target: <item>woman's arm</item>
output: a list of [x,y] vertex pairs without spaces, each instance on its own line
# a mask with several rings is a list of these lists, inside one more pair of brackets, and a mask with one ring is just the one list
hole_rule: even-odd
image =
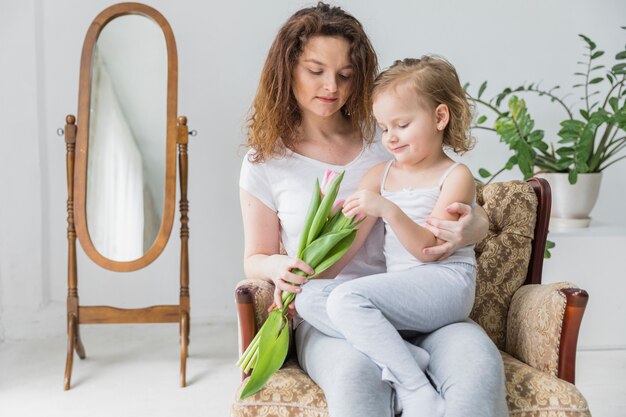
[[444,243],[438,245],[425,248],[423,253],[431,255],[439,255],[443,260],[459,248],[471,244],[476,244],[486,237],[489,227],[489,219],[487,213],[481,206],[476,206],[473,210],[470,205],[456,202],[446,208],[447,212],[460,216],[458,221],[451,221],[433,217],[427,219],[426,228]]
[[306,278],[291,272],[292,269],[297,268],[309,274],[315,273],[311,267],[301,260],[278,254],[280,251],[279,220],[276,213],[251,194],[240,188],[240,199],[244,233],[244,272],[246,277],[261,279],[274,282],[275,286],[274,299],[279,308],[282,308],[281,291],[299,292],[300,288],[294,284],[300,285],[306,282]]

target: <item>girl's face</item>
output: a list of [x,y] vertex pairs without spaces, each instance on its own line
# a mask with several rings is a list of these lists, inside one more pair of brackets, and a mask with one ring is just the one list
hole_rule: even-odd
[[344,38],[327,36],[315,36],[307,41],[294,69],[294,75],[293,92],[303,115],[310,114],[322,117],[332,116],[342,108],[351,94],[351,88],[352,66],[349,59],[350,45]]
[[382,130],[382,142],[386,149],[400,163],[414,164],[422,162],[430,158],[437,159],[442,153],[443,130],[448,119],[442,120],[441,111],[444,107],[447,114],[447,106],[439,105],[436,109],[420,100],[413,88],[405,83],[387,89],[377,94],[374,99],[373,106],[373,112],[379,126]]

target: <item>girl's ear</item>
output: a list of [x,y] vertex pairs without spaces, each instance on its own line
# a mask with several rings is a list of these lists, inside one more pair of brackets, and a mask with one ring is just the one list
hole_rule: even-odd
[[448,106],[445,104],[440,104],[436,107],[435,111],[437,130],[443,131],[449,122],[450,116]]

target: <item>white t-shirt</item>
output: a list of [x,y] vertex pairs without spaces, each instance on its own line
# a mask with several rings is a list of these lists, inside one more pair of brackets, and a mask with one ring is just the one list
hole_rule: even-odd
[[[340,188],[338,198],[346,198],[356,191],[358,184],[365,173],[375,165],[391,158],[378,141],[365,146],[354,160],[343,166],[328,164],[287,150],[285,157],[276,157],[260,163],[250,163],[249,156],[255,152],[251,149],[244,158],[241,169],[239,186],[258,199],[277,214],[279,218],[282,243],[289,256],[296,257],[300,236],[316,178],[321,182],[326,171],[330,169],[338,172],[346,170]],[[374,227],[363,246],[348,265],[342,271],[338,277],[348,279],[385,272],[385,261],[383,253],[384,228],[380,219]]]

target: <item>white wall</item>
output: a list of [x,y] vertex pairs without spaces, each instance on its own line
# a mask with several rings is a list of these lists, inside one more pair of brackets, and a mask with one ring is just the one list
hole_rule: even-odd
[[[67,282],[65,144],[55,133],[68,113],[76,114],[80,55],[84,36],[92,19],[112,1],[58,0],[54,2],[14,0],[0,0],[2,83],[0,120],[2,128],[0,227],[0,330],[3,325],[7,337],[18,334],[14,320],[9,320],[8,310],[36,313],[50,299],[56,311],[62,311]],[[179,113],[189,116],[189,125],[200,133],[190,140],[190,254],[192,313],[196,320],[235,320],[233,287],[243,275],[241,261],[243,236],[239,214],[237,182],[245,132],[242,127],[269,45],[282,22],[297,9],[312,2],[279,0],[270,2],[244,1],[220,2],[219,8],[210,2],[146,1],[167,17],[176,37],[179,56]],[[404,1],[370,2],[347,0],[336,2],[362,21],[379,55],[382,68],[388,66],[394,59],[431,52],[446,56],[456,67],[463,81],[470,81],[476,89],[484,79],[491,83],[487,93],[526,81],[543,81],[543,85],[571,86],[583,48],[576,34],[586,33],[611,55],[623,46],[626,32],[620,30],[626,10],[623,0],[529,2],[517,3],[494,0],[422,2]],[[178,266],[179,240],[177,224],[166,250],[156,262],[142,271],[126,274],[113,274],[93,265],[79,249],[79,293],[83,304],[113,304],[126,307],[176,302],[178,291]],[[626,161],[606,171],[599,202],[592,217],[617,225],[626,226],[622,211],[626,181]],[[478,145],[465,159],[473,170],[484,167],[494,170],[509,157],[505,147],[495,139],[477,131]],[[554,135],[561,116],[557,108],[546,106],[534,112],[538,125],[545,126],[547,135]],[[40,321],[56,331],[65,331],[62,315],[43,312]],[[501,179],[519,177],[518,173],[510,173]],[[17,302],[18,290],[27,298]]]

